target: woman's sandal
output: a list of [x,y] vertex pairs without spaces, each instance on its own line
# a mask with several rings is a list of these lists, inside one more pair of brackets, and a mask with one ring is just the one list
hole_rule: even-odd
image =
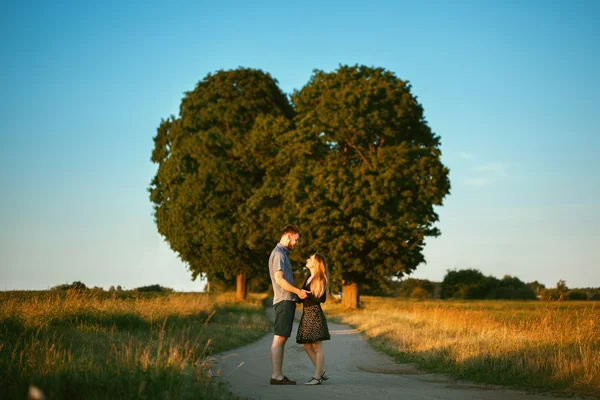
[[307,385],[320,385],[322,383],[322,379],[318,379],[313,377],[309,381],[304,384]]
[[321,381],[325,381],[329,379],[329,376],[325,374],[327,373],[325,372],[324,371],[320,378]]

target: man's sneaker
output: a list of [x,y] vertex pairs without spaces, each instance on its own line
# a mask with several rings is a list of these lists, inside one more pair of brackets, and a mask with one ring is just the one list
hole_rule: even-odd
[[284,377],[280,380],[273,378],[271,378],[270,383],[272,385],[296,385],[296,381],[291,380],[289,379],[285,376],[282,376]]

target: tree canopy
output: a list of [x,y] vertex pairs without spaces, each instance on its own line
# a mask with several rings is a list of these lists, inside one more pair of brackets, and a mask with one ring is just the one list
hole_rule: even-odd
[[293,110],[286,95],[280,90],[275,79],[260,70],[241,68],[207,75],[192,91],[186,93],[181,103],[179,116],[162,120],[154,140],[155,145],[151,160],[159,166],[149,189],[158,231],[166,239],[170,246],[188,266],[194,279],[199,275],[230,278],[240,274],[244,275],[264,266],[264,254],[258,255],[247,246],[244,236],[236,234],[241,218],[239,211],[257,188],[261,187],[265,173],[263,157],[269,154],[273,145],[267,131],[254,128],[256,124],[267,124],[270,118],[288,120],[293,117]]
[[[425,261],[423,250],[425,238],[441,234],[434,224],[439,220],[433,206],[440,205],[450,189],[448,170],[441,162],[440,138],[432,132],[425,119],[423,109],[411,92],[411,86],[384,69],[361,66],[340,66],[338,70],[328,73],[316,70],[307,85],[291,96],[296,114],[292,122],[278,125],[281,147],[266,175],[262,187],[253,193],[253,197],[247,204],[247,212],[262,221],[278,221],[279,225],[291,220],[301,227],[312,250],[326,254],[333,280],[345,284],[383,285],[390,276],[403,277]],[[256,236],[255,242],[264,240]]]
[[382,287],[389,279],[409,274],[425,261],[423,251],[425,238],[439,236],[435,206],[440,206],[450,190],[449,171],[441,162],[440,137],[433,133],[424,116],[423,108],[412,93],[410,84],[384,69],[356,65],[340,67],[331,73],[315,70],[309,82],[291,96],[292,105],[271,77],[261,71],[241,68],[209,75],[183,98],[179,116],[162,121],[157,131],[152,160],[160,166],[149,190],[159,231],[183,260],[187,262],[194,278],[199,274],[227,279],[260,270],[264,275],[264,266],[281,227],[288,223],[299,225],[306,248],[294,255],[296,263],[315,250],[327,257],[332,285]]

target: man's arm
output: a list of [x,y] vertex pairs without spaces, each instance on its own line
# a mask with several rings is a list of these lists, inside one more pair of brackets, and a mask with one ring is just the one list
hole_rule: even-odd
[[296,294],[301,299],[305,299],[307,296],[307,291],[297,288],[288,282],[283,276],[283,271],[279,270],[274,273],[275,281],[280,287],[289,292]]

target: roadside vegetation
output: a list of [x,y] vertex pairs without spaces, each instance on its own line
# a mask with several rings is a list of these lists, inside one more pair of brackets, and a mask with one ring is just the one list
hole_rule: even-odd
[[145,292],[141,290],[107,292],[77,288],[36,292],[0,292],[0,398],[25,398],[30,386],[38,387],[48,398],[110,398],[133,399],[155,398],[178,399],[194,398],[213,399],[228,399],[232,396],[221,381],[211,377],[220,373],[212,367],[211,355],[256,341],[271,329],[271,323],[263,312],[262,301],[264,296],[251,294],[246,303],[234,303],[234,294],[212,295],[197,293],[173,293],[169,291]]
[[[193,398],[232,399],[225,383],[213,377],[219,375],[210,359],[212,355],[256,341],[271,330],[272,324],[264,314],[263,307],[267,294],[249,294],[246,302],[235,302],[235,293],[180,293],[155,285],[130,290],[89,288],[79,282],[45,291],[0,292],[0,394],[0,398],[24,398],[30,386],[40,388],[48,398]],[[458,379],[529,390],[600,397],[600,304],[593,301],[552,301],[431,299],[432,294],[441,292],[439,284],[416,280],[404,282],[395,295],[404,295],[408,298],[361,296],[361,309],[346,309],[338,299],[323,304],[328,318],[354,326],[362,332],[374,348],[392,355],[400,362],[410,363],[427,372],[442,373]],[[460,293],[474,293],[473,286],[466,291],[459,287]]]
[[399,362],[410,363],[427,372],[443,373],[458,379],[539,391],[551,391],[556,393],[600,396],[600,310],[596,302],[484,301],[435,300],[419,301],[377,297],[361,296],[361,309],[352,311],[343,309],[339,303],[331,302],[325,303],[325,312],[327,316],[361,330],[373,347],[395,357]]

